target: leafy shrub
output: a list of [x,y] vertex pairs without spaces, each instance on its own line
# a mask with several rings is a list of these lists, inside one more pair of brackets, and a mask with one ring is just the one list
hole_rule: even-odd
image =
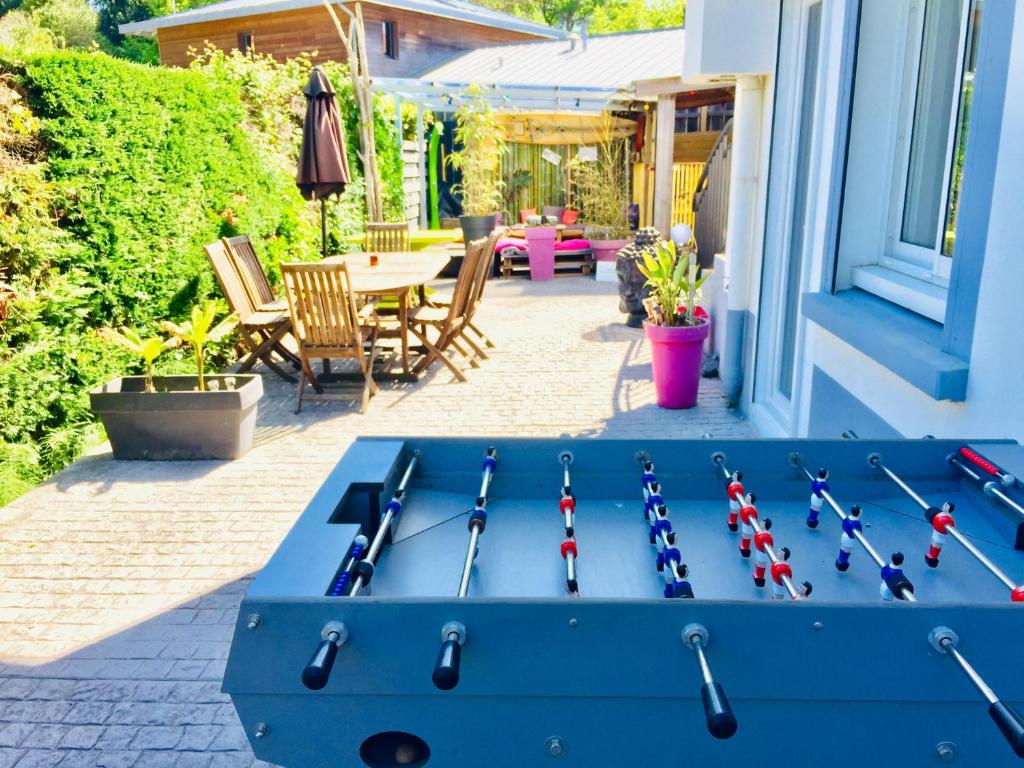
[[[129,325],[149,334],[163,321],[183,320],[191,306],[218,293],[201,246],[221,236],[250,234],[273,279],[277,261],[315,258],[319,251],[319,210],[300,197],[293,181],[306,100],[300,95],[311,65],[306,58],[279,64],[268,57],[204,56],[188,71],[143,66],[98,53],[58,52],[24,58],[0,51],[0,270],[18,295],[8,306],[9,318],[0,324],[0,506],[66,464],[102,436],[89,411],[87,390],[119,374],[141,374],[144,364],[99,338],[100,327]],[[339,248],[345,235],[361,230],[366,216],[354,121],[346,133],[354,181],[340,200],[331,203],[332,242]],[[378,103],[375,123],[389,215],[402,212],[401,159],[390,114]],[[345,68],[332,65],[329,70],[342,113],[355,112]],[[158,373],[191,372],[195,365],[182,350],[161,357]],[[232,344],[217,342],[206,353],[210,370],[233,362]]]
[[57,46],[57,42],[50,31],[42,27],[39,23],[31,14],[21,10],[12,10],[0,17],[0,53],[10,58],[24,58],[28,56],[53,50]]
[[32,15],[41,27],[50,31],[60,47],[71,48],[89,48],[97,41],[97,33],[98,15],[86,0],[46,0],[32,11]]

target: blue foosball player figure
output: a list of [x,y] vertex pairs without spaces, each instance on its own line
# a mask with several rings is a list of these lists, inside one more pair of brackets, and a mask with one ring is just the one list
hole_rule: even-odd
[[[664,594],[666,598],[693,598],[694,594],[691,585],[687,579],[688,573],[688,567],[684,564],[679,564],[676,569],[678,575],[677,579],[674,573],[669,579],[664,590]],[[666,569],[666,573],[671,573],[671,569]]]
[[881,574],[880,597],[886,601],[891,601],[895,598],[905,599],[905,592],[914,593],[913,585],[904,574],[901,566],[905,560],[902,552],[893,552],[889,562],[881,568]]
[[806,520],[807,526],[813,529],[817,527],[819,523],[819,517],[824,501],[824,497],[823,492],[829,492],[830,490],[828,483],[829,472],[824,467],[818,470],[817,477],[811,481],[811,489],[810,506],[808,516]]
[[851,551],[857,540],[854,533],[863,532],[863,525],[860,519],[863,509],[858,505],[854,505],[842,522],[842,532],[839,552],[834,566],[841,572],[848,570]]

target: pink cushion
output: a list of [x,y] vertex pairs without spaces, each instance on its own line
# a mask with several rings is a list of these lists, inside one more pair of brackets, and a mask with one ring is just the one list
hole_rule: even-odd
[[555,243],[555,251],[579,251],[591,249],[591,244],[588,240],[578,238],[574,239],[569,239],[560,241]]
[[495,247],[498,252],[508,248],[514,248],[523,251],[527,251],[527,245],[525,240],[520,238],[500,238],[497,242]]
[[562,213],[561,223],[565,225],[572,225],[577,223],[579,215],[578,211],[566,208]]

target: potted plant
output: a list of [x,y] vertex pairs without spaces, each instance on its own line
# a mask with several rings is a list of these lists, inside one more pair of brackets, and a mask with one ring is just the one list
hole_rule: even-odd
[[661,242],[653,255],[645,252],[639,267],[651,289],[651,295],[644,301],[649,316],[644,323],[645,333],[652,346],[652,367],[658,405],[667,408],[689,408],[696,405],[701,369],[703,344],[708,335],[709,327],[707,315],[697,304],[697,292],[708,276],[697,279],[696,251],[688,242],[677,251],[673,242]]
[[575,204],[581,214],[580,218],[590,242],[595,262],[614,262],[617,252],[627,244],[629,229],[627,210],[628,204],[627,194],[628,182],[626,174],[628,155],[627,141],[616,133],[614,118],[606,111],[599,126],[594,159],[582,159],[578,156],[569,164],[575,189]]
[[501,174],[506,145],[504,129],[490,105],[475,89],[470,91],[471,98],[459,107],[456,115],[455,144],[461,147],[449,156],[450,165],[461,172],[461,181],[455,188],[462,198],[463,214],[460,219],[465,244],[489,236],[494,229],[497,212],[503,208],[505,184]]
[[[242,457],[252,446],[258,401],[262,395],[262,378],[257,375],[207,375],[205,369],[206,344],[225,338],[233,329],[236,321],[231,315],[214,326],[217,314],[217,302],[211,301],[203,307],[193,307],[190,320],[180,324],[164,323],[162,327],[173,335],[168,340],[157,336],[145,338],[132,329],[105,330],[102,335],[142,358],[146,375],[120,377],[90,392],[91,408],[102,420],[116,459],[233,459]],[[191,346],[197,367],[197,375],[153,376],[153,363],[163,351],[183,344]]]

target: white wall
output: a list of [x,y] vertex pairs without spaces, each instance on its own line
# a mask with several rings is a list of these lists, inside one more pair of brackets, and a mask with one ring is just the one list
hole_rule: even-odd
[[[817,365],[906,437],[1007,437],[1024,441],[1024,326],[1021,309],[1024,304],[1024,220],[1020,202],[1024,197],[1024,143],[1020,139],[1020,126],[1024,124],[1024,2],[1016,5],[1012,55],[1010,61],[998,159],[965,402],[936,401],[857,350],[809,322],[804,364],[804,382],[808,382],[813,365]],[[807,433],[807,402],[804,403],[800,434]]]
[[705,82],[740,74],[765,74],[773,71],[775,62],[778,3],[774,0],[690,0],[686,7],[686,44],[684,52],[683,79],[688,82]]

